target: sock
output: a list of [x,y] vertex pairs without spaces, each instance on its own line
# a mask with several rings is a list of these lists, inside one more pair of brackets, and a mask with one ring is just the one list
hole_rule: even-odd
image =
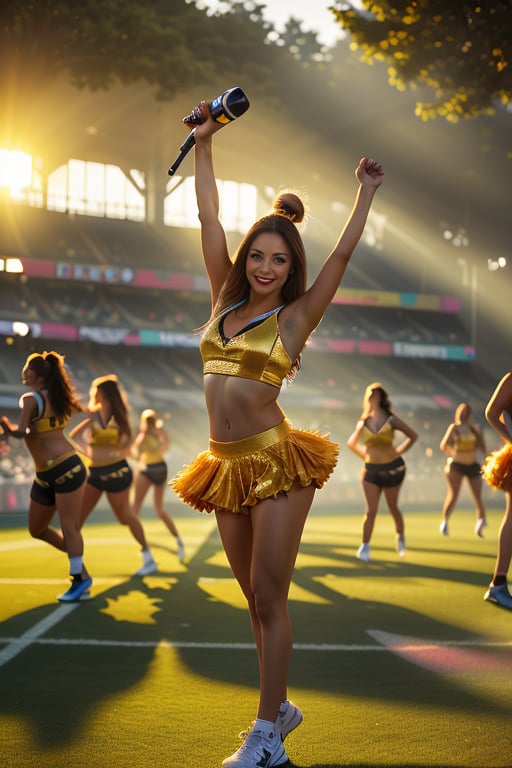
[[143,560],[143,564],[146,565],[150,564],[153,560],[153,558],[151,552],[148,547],[148,549],[143,549],[142,552]]
[[499,574],[494,576],[492,583],[493,586],[499,586],[507,583],[507,577],[508,576]]
[[259,718],[257,718],[254,725],[254,730],[263,732],[266,737],[273,737],[275,734],[275,723]]
[[82,555],[77,557],[69,557],[70,567],[70,576],[80,576],[82,572],[83,566],[83,559]]

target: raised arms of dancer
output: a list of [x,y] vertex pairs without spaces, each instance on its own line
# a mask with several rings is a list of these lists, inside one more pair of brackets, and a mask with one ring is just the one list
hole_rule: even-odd
[[[282,323],[281,333],[286,347],[293,360],[301,352],[312,331],[316,328],[337,290],[351,256],[362,235],[375,192],[382,182],[384,173],[381,164],[368,158],[362,158],[356,171],[356,177],[360,184],[352,211],[333,250],[325,262],[318,276],[306,293],[283,309],[281,313]],[[204,123],[196,128],[195,169],[196,191],[202,235],[203,254],[212,292],[212,302],[215,303],[226,277],[231,267],[224,230],[219,220],[219,201],[213,166],[212,145],[212,135],[222,127],[213,121],[205,106],[203,110]]]

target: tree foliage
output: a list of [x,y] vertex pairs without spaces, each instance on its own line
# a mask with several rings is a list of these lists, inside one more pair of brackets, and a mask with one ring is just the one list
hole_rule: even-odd
[[[16,93],[19,98],[25,89],[34,89],[63,75],[78,89],[107,90],[114,85],[146,81],[153,89],[157,99],[166,100],[198,83],[207,82],[213,78],[249,82],[268,88],[273,80],[275,67],[288,49],[291,41],[284,42],[263,19],[261,6],[254,2],[235,0],[224,3],[223,14],[209,15],[191,0],[79,0],[4,0],[0,7],[0,98]],[[308,54],[312,53],[312,41],[308,37]]]
[[417,101],[415,113],[425,121],[440,115],[452,122],[482,114],[494,114],[497,104],[509,104],[512,93],[512,0],[416,0],[363,0],[357,9],[351,2],[339,3],[331,9],[341,26],[351,34],[351,48],[362,51],[362,59],[370,64],[376,59],[387,62],[389,84],[400,90],[425,86],[434,92],[431,101]]
[[[241,13],[232,15],[224,37],[216,23],[193,5],[182,0],[83,0],[79,3],[69,0],[4,0],[0,12],[0,63],[4,88],[9,81],[18,88],[28,83],[47,82],[64,73],[77,88],[106,89],[117,83],[129,84],[143,79],[153,87],[157,98],[164,99],[174,95],[192,82],[200,82],[215,74],[229,62],[233,71],[235,59],[243,52],[253,55],[251,68],[267,70],[262,55],[254,56],[255,50],[262,48],[265,34],[261,24],[247,24]],[[238,71],[245,70],[243,58]],[[244,45],[241,40],[242,25]]]

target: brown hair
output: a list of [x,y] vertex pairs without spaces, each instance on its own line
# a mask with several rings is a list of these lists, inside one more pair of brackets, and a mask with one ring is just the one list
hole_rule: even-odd
[[[246,261],[256,237],[264,233],[280,234],[289,246],[292,264],[288,278],[282,289],[283,304],[288,304],[305,293],[307,281],[305,248],[301,235],[296,225],[302,222],[305,216],[305,209],[301,199],[292,191],[283,191],[274,200],[272,212],[254,223],[243,238],[237,250],[233,264],[222,287],[210,319],[219,315],[229,307],[245,299],[249,292],[249,285],[246,275]],[[301,355],[299,355],[292,365],[286,378],[289,383],[301,366]]]
[[77,396],[74,384],[66,369],[63,356],[54,351],[45,351],[41,353],[33,353],[27,357],[24,368],[29,368],[33,370],[38,378],[43,379],[44,386],[47,391],[48,400],[55,415],[61,418],[70,416],[75,411],[82,411],[83,408]]
[[238,247],[232,267],[223,285],[218,299],[213,311],[213,316],[217,316],[224,310],[247,297],[249,290],[249,286],[246,276],[246,261],[254,240],[258,236],[263,233],[275,233],[281,235],[286,242],[290,249],[292,260],[292,267],[282,292],[284,304],[287,304],[305,293],[306,287],[306,257],[303,241],[296,225],[304,220],[305,208],[300,198],[294,192],[282,192],[274,200],[272,213],[256,221],[248,231]]
[[118,380],[117,376],[112,374],[97,378],[92,382],[90,392],[89,407],[92,411],[97,403],[96,396],[97,392],[101,392],[107,400],[111,409],[111,416],[119,427],[120,435],[125,435],[131,440],[132,432],[128,417],[129,407],[126,395]]
[[391,403],[388,394],[379,382],[375,382],[367,386],[363,400],[362,412],[360,418],[364,420],[369,416],[370,409],[370,405],[369,401],[372,394],[375,392],[379,393],[380,399],[379,405],[390,417],[393,413]]

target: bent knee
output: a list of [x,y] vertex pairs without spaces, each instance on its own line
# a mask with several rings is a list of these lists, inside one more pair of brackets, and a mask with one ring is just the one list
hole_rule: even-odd
[[29,533],[32,538],[39,539],[43,538],[43,535],[48,529],[47,525],[46,527],[33,526],[29,525],[28,529]]
[[259,620],[263,625],[273,619],[276,615],[280,615],[284,611],[286,611],[287,597],[287,592],[282,592],[276,589],[255,592],[254,597],[254,609]]

